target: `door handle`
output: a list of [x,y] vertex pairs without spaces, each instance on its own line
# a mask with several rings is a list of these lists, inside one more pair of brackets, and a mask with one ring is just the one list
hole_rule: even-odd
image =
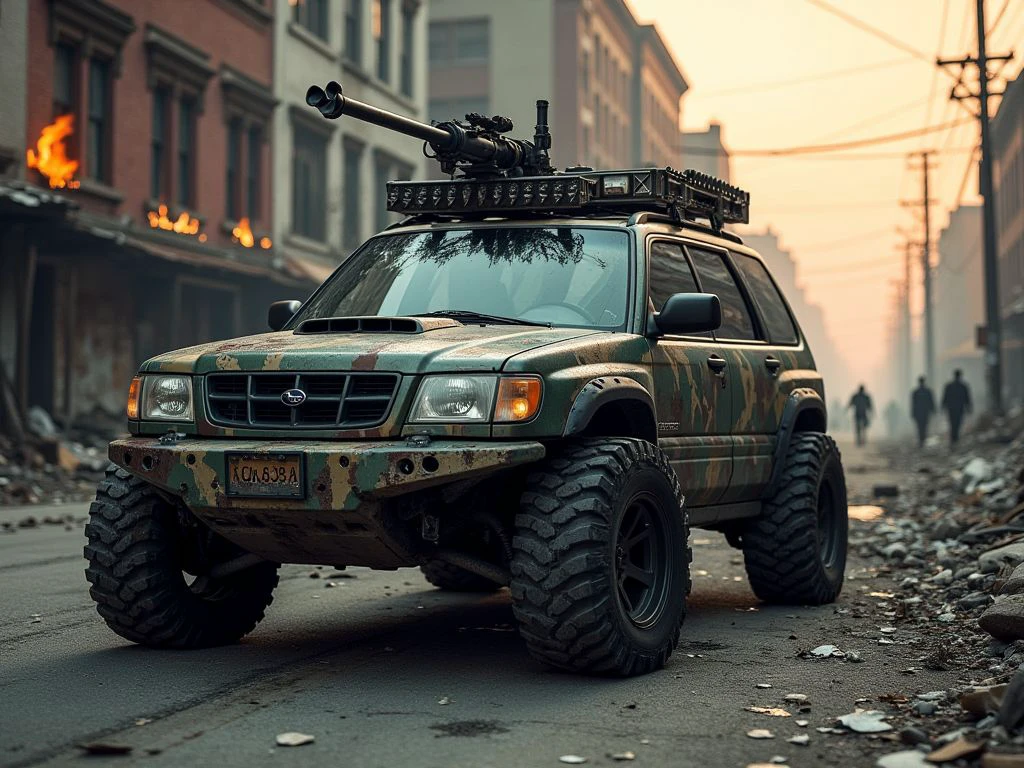
[[765,366],[772,375],[777,375],[782,365],[780,360],[770,355],[765,358],[764,362]]
[[716,355],[712,355],[707,360],[707,364],[709,368],[716,376],[723,377],[727,366],[727,360]]

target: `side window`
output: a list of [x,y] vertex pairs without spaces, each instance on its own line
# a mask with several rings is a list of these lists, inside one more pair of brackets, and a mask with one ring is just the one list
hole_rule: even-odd
[[653,243],[650,250],[649,296],[655,310],[660,310],[669,296],[676,293],[699,292],[695,278],[683,252],[683,247],[679,244],[661,240]]
[[791,317],[777,288],[764,265],[758,260],[747,255],[733,254],[733,260],[743,274],[750,292],[760,312],[772,344],[796,344],[799,340],[797,331]]
[[750,340],[756,339],[753,322],[744,298],[721,254],[711,251],[689,246],[687,250],[694,264],[704,292],[719,295],[722,311],[722,323],[715,335],[717,339]]

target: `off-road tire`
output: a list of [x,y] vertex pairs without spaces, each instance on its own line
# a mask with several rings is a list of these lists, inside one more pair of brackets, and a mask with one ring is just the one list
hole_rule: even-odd
[[85,571],[98,612],[114,632],[127,640],[148,646],[185,649],[231,644],[250,632],[263,617],[278,581],[277,564],[262,563],[217,579],[201,577],[190,585],[183,574],[178,511],[145,482],[112,464],[99,486],[86,529],[87,544],[84,553],[89,565]]
[[442,590],[458,592],[483,593],[495,592],[503,588],[500,584],[441,560],[431,560],[420,566],[421,571],[429,583]]
[[788,448],[777,489],[773,496],[765,501],[761,515],[749,523],[742,533],[742,545],[749,582],[755,594],[764,602],[795,605],[819,605],[836,601],[842,587],[846,560],[848,524],[846,486],[839,451],[832,438],[822,433],[807,432],[794,434]]
[[[596,438],[570,443],[528,475],[515,523],[510,591],[515,619],[532,656],[549,665],[570,671],[623,676],[646,674],[663,666],[678,642],[690,583],[688,529],[679,481],[662,450],[644,440],[620,438]],[[649,547],[659,547],[662,561],[650,555],[651,569],[660,586],[649,590],[657,602],[643,622],[635,621],[619,581],[639,550],[645,559]],[[617,551],[622,529],[630,519],[645,521],[639,531],[652,530],[645,542]],[[638,596],[634,610],[642,610],[646,599]],[[631,530],[620,542],[637,541]],[[647,518],[635,516],[646,508]]]

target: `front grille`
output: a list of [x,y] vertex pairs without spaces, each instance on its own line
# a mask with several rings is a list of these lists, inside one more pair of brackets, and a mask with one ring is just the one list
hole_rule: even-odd
[[[208,413],[212,423],[223,426],[263,428],[315,428],[360,429],[377,426],[384,421],[393,403],[399,380],[398,374],[361,373],[307,373],[299,374],[277,373],[225,373],[211,374],[206,377]],[[296,388],[305,393],[306,399],[300,406],[289,406],[282,401],[282,393]]]

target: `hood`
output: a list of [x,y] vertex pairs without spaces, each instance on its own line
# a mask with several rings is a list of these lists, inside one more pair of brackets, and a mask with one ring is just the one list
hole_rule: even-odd
[[195,346],[160,355],[143,363],[142,370],[146,372],[208,373],[222,371],[383,371],[412,374],[464,371],[498,371],[512,356],[550,344],[601,333],[592,329],[497,325],[457,325],[429,328],[418,334],[365,332],[300,334],[289,331],[262,334]]

